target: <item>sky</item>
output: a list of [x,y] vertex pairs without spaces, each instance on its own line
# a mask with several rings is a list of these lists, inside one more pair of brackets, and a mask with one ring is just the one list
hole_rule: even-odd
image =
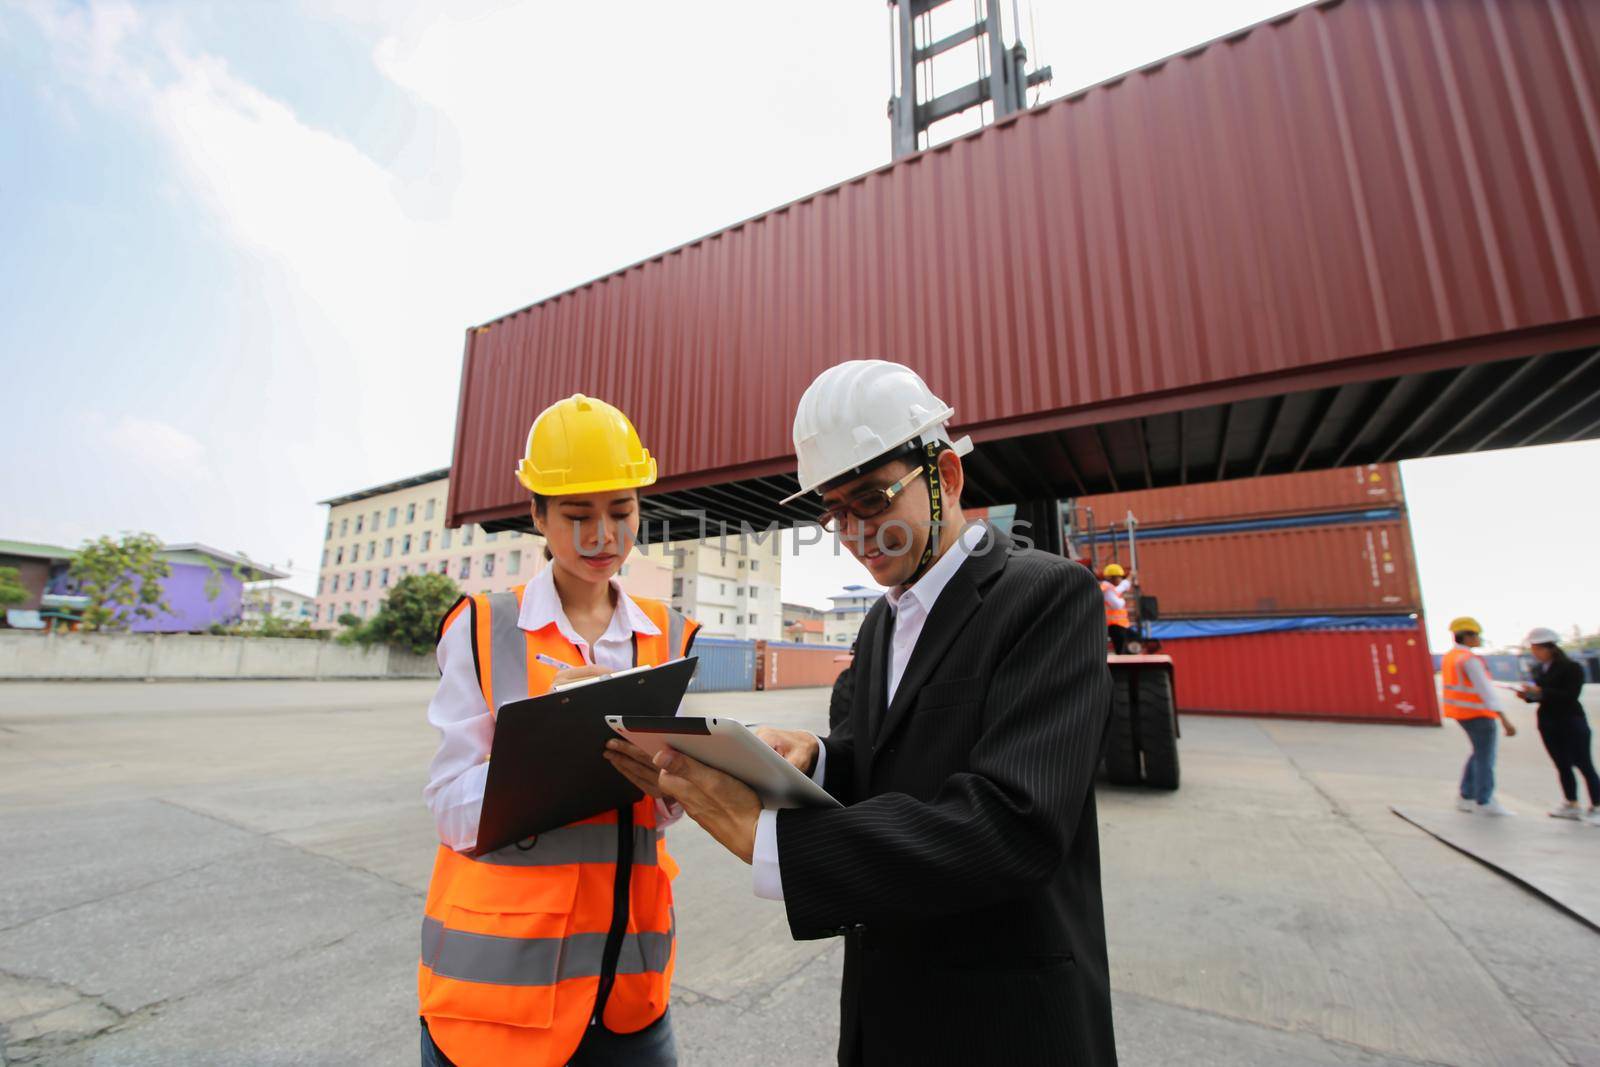
[[[16,461],[0,467],[1,537],[74,545],[100,533],[146,529],[171,542],[202,542],[289,569],[292,587],[314,589],[326,497],[449,464],[464,328],[887,162],[888,19],[885,5],[849,0],[780,4],[703,0],[693,5],[302,0],[270,5],[24,1],[0,6],[0,378],[7,385],[6,426]],[[1578,501],[1600,458],[1600,444],[1583,444],[1405,464],[1428,613],[1439,618],[1470,611],[1508,643],[1532,625],[1600,627],[1600,565]],[[1050,98],[1298,5],[1280,0],[1136,1],[1024,0],[1016,5],[1029,51],[1056,71]],[[814,604],[866,572],[815,549],[785,562],[784,597]]]

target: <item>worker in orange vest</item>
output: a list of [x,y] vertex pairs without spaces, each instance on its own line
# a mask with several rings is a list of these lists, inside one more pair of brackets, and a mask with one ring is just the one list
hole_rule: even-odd
[[517,477],[532,492],[532,522],[545,537],[547,565],[523,588],[461,598],[441,623],[437,655],[441,678],[427,716],[442,736],[425,793],[440,839],[422,922],[419,990],[423,1065],[551,1067],[619,1063],[664,1067],[677,1063],[668,1003],[676,947],[671,882],[678,871],[664,845],[663,830],[682,810],[661,797],[657,776],[631,772],[635,759],[612,763],[647,794],[638,802],[481,855],[469,855],[475,844],[497,711],[502,705],[546,692],[552,685],[636,665],[655,665],[688,654],[698,626],[662,601],[630,597],[615,580],[640,528],[638,490],[656,479],[656,464],[623,412],[599,400],[577,395],[548,407],[533,424]]
[[1458,810],[1493,816],[1503,816],[1513,814],[1494,799],[1494,772],[1498,737],[1497,718],[1507,737],[1515,737],[1516,727],[1499,709],[1485,662],[1472,650],[1482,644],[1482,626],[1473,617],[1458,617],[1449,624],[1456,644],[1441,660],[1441,698],[1445,716],[1457,720],[1468,735],[1472,750],[1463,770],[1457,803]]
[[1104,599],[1108,634],[1116,655],[1126,654],[1130,633],[1130,617],[1126,597],[1131,585],[1131,579],[1127,578],[1124,570],[1118,563],[1110,563],[1103,569],[1100,587]]

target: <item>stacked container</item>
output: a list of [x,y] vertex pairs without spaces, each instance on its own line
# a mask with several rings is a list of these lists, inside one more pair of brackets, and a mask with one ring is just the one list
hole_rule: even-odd
[[1083,498],[1072,502],[1073,544],[1079,555],[1129,565],[1129,550],[1124,522],[1130,510],[1136,519],[1138,577],[1142,594],[1157,597],[1161,615],[1149,630],[1175,662],[1179,711],[1438,724],[1439,714],[1421,609],[1421,595],[1398,465],[1387,464]]

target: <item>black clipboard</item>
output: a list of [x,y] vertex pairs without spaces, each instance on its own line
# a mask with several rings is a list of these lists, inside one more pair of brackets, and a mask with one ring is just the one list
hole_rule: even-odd
[[613,677],[503,705],[497,714],[476,845],[467,855],[478,856],[572,822],[636,803],[644,795],[603,758],[605,743],[617,737],[606,722],[606,715],[675,716],[698,664],[693,656],[647,670]]

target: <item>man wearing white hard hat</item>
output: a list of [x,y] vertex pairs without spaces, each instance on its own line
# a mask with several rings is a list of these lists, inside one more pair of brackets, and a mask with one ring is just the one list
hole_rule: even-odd
[[1064,558],[1021,547],[1001,532],[964,521],[961,501],[969,439],[952,440],[945,426],[954,414],[909,367],[875,360],[845,362],[822,373],[804,393],[793,424],[801,492],[817,506],[819,516],[887,592],[867,615],[858,638],[849,712],[825,740],[805,732],[764,730],[768,743],[820,782],[844,807],[766,811],[743,784],[678,754],[663,754],[661,783],[709,833],[753,867],[756,894],[782,900],[795,939],[845,938],[839,1057],[841,1064],[1115,1064],[1093,785],[1109,708],[1103,600],[1089,571]]
[[[1524,643],[1537,661],[1532,684],[1521,687],[1520,696],[1524,701],[1538,705],[1537,719],[1538,729],[1547,751],[1556,767],[1565,801],[1549,812],[1552,817],[1588,821],[1600,827],[1600,777],[1593,763],[1591,730],[1579,698],[1585,679],[1583,668],[1569,658],[1559,645],[1559,635],[1549,628],[1536,628],[1527,635]],[[1590,804],[1586,810],[1579,804],[1578,776],[1584,779]]]

